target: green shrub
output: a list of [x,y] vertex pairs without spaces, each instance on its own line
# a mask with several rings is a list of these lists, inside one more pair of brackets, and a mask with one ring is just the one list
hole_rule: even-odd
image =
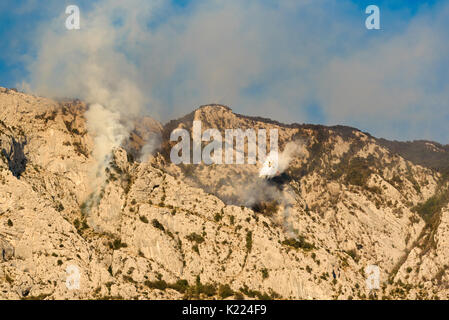
[[65,209],[62,203],[59,202],[55,209],[57,210],[55,211],[61,212]]
[[273,291],[271,297],[269,294],[265,293],[261,293],[260,291],[254,290],[249,289],[245,284],[243,287],[239,289],[242,293],[251,298],[255,298],[256,297],[260,300],[270,300],[274,298],[280,298],[280,294],[279,296],[278,294],[274,292]]
[[348,173],[347,171],[346,181],[350,184],[360,186],[366,186],[367,181],[369,178],[372,172],[370,168],[370,164],[369,160],[364,158],[356,157],[351,160],[349,164]]
[[237,300],[244,300],[244,298],[243,294],[242,294],[239,292],[235,292],[234,295],[234,299]]
[[262,278],[265,279],[269,277],[268,269],[267,268],[263,268],[261,271],[262,275]]
[[248,231],[246,237],[246,246],[247,252],[251,252],[252,248],[252,231]]
[[200,235],[196,233],[192,233],[186,236],[187,240],[192,241],[190,242],[195,242],[199,244],[204,242],[204,240],[203,236]]
[[316,249],[314,245],[306,241],[304,237],[303,236],[299,236],[298,239],[292,238],[285,239],[282,243],[284,245],[292,247],[296,249],[298,249],[300,248],[306,251]]
[[449,200],[449,196],[447,191],[445,192],[441,192],[431,197],[423,203],[419,204],[412,209],[417,213],[423,218],[426,223],[429,223],[434,214],[440,212],[443,207],[447,204]]
[[222,215],[219,215],[221,214],[217,212],[214,217],[214,219],[217,223],[218,222],[222,219]]
[[142,222],[146,224],[149,222],[147,218],[148,217],[142,216],[139,217]]
[[226,285],[220,285],[219,288],[218,293],[221,298],[224,299],[233,295],[234,295],[234,291],[230,288],[229,284],[224,284]]
[[146,286],[152,289],[165,290],[168,286],[165,280],[160,280],[152,281],[146,280],[144,283]]
[[168,287],[177,291],[181,293],[185,293],[189,287],[189,285],[187,280],[180,279],[174,284],[169,284]]
[[165,228],[164,227],[157,219],[153,219],[152,222],[152,226],[156,228],[161,230],[161,231],[165,232]]
[[109,246],[111,249],[118,250],[121,248],[123,248],[127,247],[127,244],[122,242],[121,239],[116,239],[111,243],[109,243]]
[[79,219],[75,219],[74,221],[74,225],[77,230],[81,229],[80,228],[80,223]]
[[202,285],[201,292],[207,296],[210,297],[215,295],[217,291],[216,287],[212,284],[208,284]]

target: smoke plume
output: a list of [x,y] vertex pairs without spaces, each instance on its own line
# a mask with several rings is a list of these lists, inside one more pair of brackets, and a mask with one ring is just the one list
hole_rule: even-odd
[[283,152],[279,153],[278,151],[271,151],[268,155],[264,161],[262,166],[259,172],[259,177],[272,178],[281,174],[288,169],[291,161],[296,157],[302,155],[303,149],[303,142],[299,141],[292,141],[287,143],[285,147]]
[[303,155],[304,145],[302,141],[298,140],[294,140],[296,141],[291,141],[287,143],[285,147],[283,152],[279,155],[279,160],[278,169],[280,173],[282,173],[286,170],[287,170],[292,160],[296,157],[304,156]]
[[[42,27],[42,37],[39,41],[36,59],[29,65],[30,75],[30,87],[33,92],[58,99],[68,97],[82,99],[90,106],[85,114],[88,132],[94,138],[93,156],[96,163],[91,173],[93,192],[97,192],[99,187],[104,180],[104,170],[109,163],[113,149],[119,147],[129,135],[134,126],[135,119],[142,115],[142,110],[149,105],[149,96],[143,94],[142,82],[138,62],[133,55],[136,51],[132,44],[138,40],[134,37],[144,32],[141,18],[150,16],[152,6],[141,1],[136,1],[131,5],[116,1],[99,1],[89,11],[81,10],[81,29],[72,32],[65,29],[64,24],[60,24],[66,17],[62,16]],[[146,155],[153,151],[151,140],[145,148]],[[117,18],[123,19],[119,24]]]
[[147,143],[142,147],[140,159],[141,162],[146,162],[154,153],[161,145],[161,141],[162,137],[158,134],[152,133],[148,139]]
[[108,165],[112,157],[112,150],[120,146],[121,143],[128,133],[124,126],[120,122],[120,113],[110,111],[99,104],[92,104],[86,112],[85,115],[87,122],[87,128],[94,140],[93,156],[96,161],[96,165],[93,169],[93,176],[96,181],[93,185],[101,184],[105,179],[105,169]]

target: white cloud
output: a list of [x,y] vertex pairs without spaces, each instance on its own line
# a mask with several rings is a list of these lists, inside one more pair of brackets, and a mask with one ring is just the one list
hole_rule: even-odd
[[[375,42],[370,46],[354,52],[343,57],[331,58],[327,66],[318,77],[319,91],[317,95],[330,121],[337,123],[357,123],[370,129],[375,133],[396,138],[443,138],[448,132],[441,123],[442,117],[449,116],[449,82],[448,75],[444,70],[448,71],[448,36],[444,29],[437,28],[444,25],[441,20],[446,19],[449,6],[447,6],[435,16],[417,16],[403,33]],[[396,128],[397,123],[403,124]]]
[[78,97],[93,103],[99,103],[126,116],[145,110],[157,118],[164,120],[189,112],[198,105],[213,102],[227,104],[240,113],[267,116],[286,122],[307,122],[306,105],[318,102],[323,109],[327,122],[357,125],[373,134],[402,138],[417,137],[422,134],[429,138],[441,139],[447,131],[441,127],[441,113],[448,116],[447,73],[441,73],[441,66],[448,66],[448,38],[444,22],[449,6],[445,4],[417,14],[406,27],[394,32],[386,30],[370,35],[364,28],[364,13],[347,1],[198,1],[183,11],[177,10],[166,1],[152,1],[135,0],[127,1],[100,1],[88,12],[81,11],[81,30],[74,32],[65,31],[63,13],[51,23],[43,23],[41,37],[38,42],[37,59],[29,66],[31,87],[43,94]]

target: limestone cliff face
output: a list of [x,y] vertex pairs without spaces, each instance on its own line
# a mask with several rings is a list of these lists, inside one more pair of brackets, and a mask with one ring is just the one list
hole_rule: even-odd
[[[265,119],[242,116],[223,106],[203,106],[191,114],[162,126],[151,119],[140,121],[124,146],[113,151],[113,157],[105,173],[106,179],[99,190],[94,189],[91,180],[93,140],[87,131],[84,116],[87,106],[79,101],[54,101],[5,89],[0,89],[0,298],[94,299],[119,298],[133,299],[230,298],[327,299],[370,298],[448,298],[448,230],[447,183],[441,173],[406,160],[369,135],[352,128],[303,125],[285,125]],[[169,134],[176,126],[191,130],[192,120],[201,120],[204,128],[228,129],[233,128],[279,129],[280,150],[290,141],[301,141],[304,151],[293,160],[283,175],[270,181],[258,179],[258,165],[172,165],[168,158]],[[159,153],[144,163],[135,160],[149,132],[161,132],[162,146]],[[377,264],[381,271],[381,289],[371,292],[366,288],[364,267]],[[80,273],[79,289],[67,288],[67,266],[76,266]]]

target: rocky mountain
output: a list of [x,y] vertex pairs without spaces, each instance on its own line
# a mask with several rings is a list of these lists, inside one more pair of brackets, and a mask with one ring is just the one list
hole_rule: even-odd
[[[448,184],[445,175],[433,166],[418,159],[409,152],[393,147],[398,144],[377,139],[354,128],[298,124],[286,125],[267,119],[237,115],[228,107],[216,105],[202,106],[184,117],[162,125],[148,118],[136,122],[135,128],[121,147],[114,150],[112,159],[105,169],[105,180],[98,190],[92,183],[94,139],[88,131],[84,114],[88,107],[81,101],[57,101],[0,88],[0,299],[353,299],[448,299],[449,231]],[[278,129],[280,151],[295,142],[302,150],[293,156],[286,171],[274,179],[261,179],[258,174],[260,163],[237,165],[174,164],[170,162],[170,132],[179,127],[192,131],[193,120],[201,120],[203,129]],[[138,159],[150,134],[160,135],[161,147],[148,159]],[[367,290],[365,267],[376,264],[380,270],[380,289]],[[71,281],[79,270],[79,287],[73,287]]]
[[391,141],[384,139],[378,139],[379,144],[384,146],[394,153],[396,153],[409,160],[417,164],[434,169],[444,174],[448,174],[449,170],[449,145],[442,145],[436,142],[423,140],[402,142],[400,141]]

